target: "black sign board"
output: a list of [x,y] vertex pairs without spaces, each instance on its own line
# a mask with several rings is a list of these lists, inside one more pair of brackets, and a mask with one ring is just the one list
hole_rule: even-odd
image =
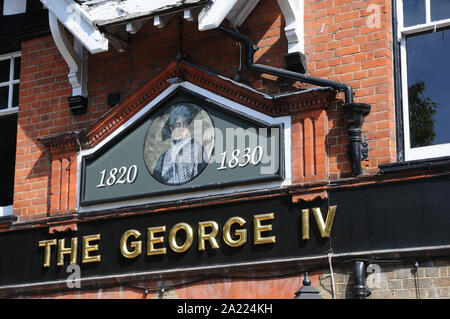
[[[265,261],[273,259],[318,255],[326,253],[328,249],[328,240],[320,237],[319,231],[311,228],[311,238],[307,242],[299,237],[301,214],[297,206],[292,204],[289,196],[274,199],[248,202],[142,215],[79,223],[77,233],[60,235],[49,235],[47,228],[12,232],[0,235],[0,247],[3,253],[0,264],[0,285],[58,280],[67,278],[66,269],[72,257],[68,250],[64,257],[63,265],[58,266],[59,239],[65,239],[64,248],[70,247],[72,238],[77,238],[78,245],[74,262],[80,265],[83,278],[131,273],[164,271],[176,268],[182,269]],[[204,249],[202,251],[199,230],[202,224],[206,238],[213,232],[212,224],[216,224],[218,231],[215,240],[218,247],[214,248],[214,241],[207,239],[203,240]],[[152,245],[154,251],[161,252],[153,255],[148,254],[150,236],[154,238]],[[171,245],[171,235],[178,224],[178,228],[175,245]],[[128,253],[135,251],[137,241],[141,247],[141,253],[132,257]],[[88,251],[88,262],[83,261],[86,247],[96,247]],[[121,241],[130,231],[134,233],[125,239],[126,248],[122,248]],[[187,234],[190,230],[193,238],[188,245],[182,248],[189,240]],[[46,248],[49,252],[47,265]],[[229,229],[225,228],[228,221]],[[151,235],[149,229],[154,229]]]
[[[290,196],[186,209],[80,222],[76,232],[50,236],[46,227],[0,233],[0,288],[11,285],[66,280],[68,275],[66,270],[71,262],[81,267],[81,279],[143,273],[162,273],[166,271],[182,271],[188,269],[205,269],[245,264],[292,260],[306,260],[326,256],[331,248],[335,256],[350,254],[372,254],[389,251],[399,254],[406,250],[416,250],[420,256],[424,250],[439,247],[449,247],[449,236],[450,214],[448,214],[450,177],[441,177],[404,183],[395,182],[356,188],[338,188],[329,191],[329,199],[306,203],[292,203]],[[320,216],[325,227],[319,227]]]
[[215,188],[245,183],[248,184],[265,181],[282,180],[284,172],[284,157],[280,149],[283,145],[283,124],[272,125],[233,111],[225,106],[181,87],[150,107],[146,113],[126,124],[121,132],[109,140],[99,149],[82,156],[81,205],[88,205],[167,194]]

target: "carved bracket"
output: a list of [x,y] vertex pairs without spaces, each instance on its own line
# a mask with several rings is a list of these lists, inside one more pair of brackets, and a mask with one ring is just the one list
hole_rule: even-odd
[[284,30],[288,41],[288,53],[293,53],[297,52],[304,53],[304,0],[277,0],[284,17],[286,25]]
[[70,70],[68,76],[70,84],[72,87],[72,95],[69,99],[69,104],[74,114],[84,114],[87,110],[87,54],[82,45],[75,37],[73,47],[67,36],[64,26],[60,23],[55,15],[49,10],[49,23],[51,32],[56,46],[66,62]]

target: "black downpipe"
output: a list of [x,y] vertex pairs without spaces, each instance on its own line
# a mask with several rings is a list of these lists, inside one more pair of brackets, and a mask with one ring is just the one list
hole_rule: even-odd
[[[404,134],[403,111],[402,80],[402,76],[394,76],[395,84],[395,100],[396,120],[397,154],[397,162],[404,162]],[[392,0],[392,22],[393,30],[392,28],[393,40],[394,71],[394,75],[400,75],[401,73],[400,43],[397,40],[398,29],[397,10],[397,1]]]
[[358,176],[363,174],[361,163],[363,157],[361,127],[363,119],[370,111],[370,105],[362,103],[354,103],[352,88],[347,84],[310,76],[291,71],[254,63],[254,54],[258,48],[252,44],[251,40],[245,36],[220,26],[216,29],[223,34],[239,42],[244,44],[246,53],[245,58],[246,65],[249,70],[262,73],[271,74],[279,77],[292,79],[298,81],[315,85],[322,87],[330,87],[338,91],[343,92],[345,96],[344,113],[346,114],[349,126],[349,139],[350,143],[349,150],[349,156],[351,163],[353,176]]
[[364,262],[362,261],[356,261],[354,270],[355,272],[355,277],[354,294],[356,299],[364,299],[368,296],[370,295],[370,290],[367,289],[365,283],[365,279],[366,267]]

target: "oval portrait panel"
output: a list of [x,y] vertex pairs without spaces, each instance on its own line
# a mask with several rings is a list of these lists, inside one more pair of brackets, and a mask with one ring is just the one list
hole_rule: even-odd
[[201,173],[207,165],[212,153],[214,145],[214,127],[211,119],[207,112],[199,106],[192,103],[176,103],[155,113],[151,119],[151,123],[147,132],[144,145],[144,161],[151,175],[158,181],[167,185],[180,185],[189,182]]

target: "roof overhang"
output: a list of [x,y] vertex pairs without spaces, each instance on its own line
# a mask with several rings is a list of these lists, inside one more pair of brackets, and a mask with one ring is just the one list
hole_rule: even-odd
[[[189,21],[198,21],[198,30],[203,31],[219,27],[226,18],[235,27],[241,26],[261,0],[114,0],[40,0],[49,11],[49,18],[52,35],[59,50],[70,68],[69,78],[73,91],[73,97],[81,98],[80,103],[76,102],[76,109],[79,103],[85,111],[87,91],[87,55],[83,47],[92,54],[108,51],[111,46],[121,52],[125,51],[129,47],[128,34],[135,34],[143,26],[152,19],[155,27],[162,28],[174,17],[183,18]],[[277,0],[286,21],[285,33],[288,40],[288,54],[304,51],[303,47],[303,0]],[[71,47],[71,41],[66,38],[65,28],[74,36],[74,48]]]
[[[142,0],[40,0],[44,5],[83,45],[92,54],[108,51],[110,44],[116,47],[121,41],[121,37],[115,37],[113,33],[126,31],[132,33],[137,32],[142,25],[153,19],[155,27],[164,27],[164,21],[169,19],[177,13],[182,12],[185,19],[192,21],[198,19],[198,29],[202,31],[216,28],[226,19],[230,21],[236,26],[240,26],[256,6],[260,0],[156,0],[150,1]],[[116,25],[125,25],[124,30],[118,30]]]
[[165,15],[187,10],[202,8],[208,3],[208,0],[155,0],[151,1],[133,0],[118,1],[112,0],[89,1],[79,0],[77,1],[83,9],[90,13],[96,24],[100,26],[112,25],[118,23],[122,23],[139,19]]

